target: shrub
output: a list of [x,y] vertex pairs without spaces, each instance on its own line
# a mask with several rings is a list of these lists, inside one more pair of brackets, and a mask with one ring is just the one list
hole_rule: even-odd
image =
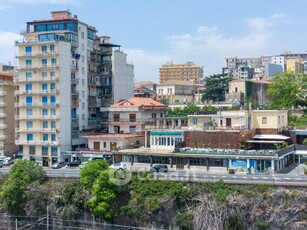
[[178,227],[182,230],[192,230],[193,228],[193,217],[192,213],[188,212],[183,213],[179,214],[177,218],[176,219],[176,223]]
[[263,220],[257,220],[256,222],[256,226],[261,229],[267,229],[269,227],[269,223],[268,223]]

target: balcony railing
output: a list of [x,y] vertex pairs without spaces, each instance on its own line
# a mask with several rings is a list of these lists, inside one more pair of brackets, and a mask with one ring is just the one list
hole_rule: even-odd
[[60,145],[60,141],[49,141],[37,140],[39,141],[33,140],[17,140],[16,139],[15,144],[20,145],[34,145],[51,146],[58,146]]
[[15,118],[17,120],[55,120],[60,119],[60,116],[58,115],[16,115]]
[[32,71],[37,70],[47,70],[59,68],[59,66],[55,64],[51,64],[53,65],[35,65],[37,66],[31,65],[21,66],[16,69],[18,70],[34,70]]
[[15,103],[15,108],[18,107],[59,107],[59,103]]
[[42,82],[57,81],[60,79],[58,75],[57,77],[53,76],[52,77],[48,76],[50,77],[33,77],[29,78],[23,77],[19,77],[15,78],[15,82]]
[[60,92],[59,90],[53,89],[51,90],[29,90],[23,91],[17,90],[15,91],[15,95],[30,95],[37,94],[35,95],[40,94],[59,94]]
[[102,119],[102,122],[124,122],[139,123],[148,123],[155,122],[155,119]]

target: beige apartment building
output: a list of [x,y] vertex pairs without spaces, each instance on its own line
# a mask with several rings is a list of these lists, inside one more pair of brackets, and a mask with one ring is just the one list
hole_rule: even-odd
[[188,81],[192,83],[201,83],[201,82],[203,78],[203,68],[197,65],[192,62],[188,62],[185,64],[174,64],[171,62],[167,62],[166,64],[162,66],[159,70],[160,74],[160,83],[163,83],[170,80],[179,80]]
[[14,120],[14,90],[13,77],[12,73],[0,71],[0,156],[6,155],[10,155],[16,153],[18,149],[14,142],[15,137]]

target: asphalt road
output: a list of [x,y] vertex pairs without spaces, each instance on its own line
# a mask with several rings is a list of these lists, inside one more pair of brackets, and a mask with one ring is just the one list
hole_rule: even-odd
[[[160,173],[156,173],[149,178],[158,178],[162,180],[179,181],[208,182],[212,182],[222,180],[227,183],[240,184],[253,184],[262,183],[274,185],[304,186],[307,186],[307,176],[302,174],[280,174],[278,173],[273,175],[257,174],[246,175],[238,174],[213,174],[197,172],[193,172],[175,171],[177,172]],[[80,170],[78,167],[70,168],[66,166],[60,169],[44,168],[48,177],[61,178],[80,178]],[[4,167],[0,169],[0,173],[7,174],[9,171],[10,167]],[[140,178],[145,175],[139,174]]]

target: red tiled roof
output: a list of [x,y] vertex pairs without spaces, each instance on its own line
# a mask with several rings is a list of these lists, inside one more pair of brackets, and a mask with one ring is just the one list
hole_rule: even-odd
[[115,104],[111,105],[111,107],[119,107],[123,106],[127,107],[128,106],[132,107],[149,106],[165,107],[165,105],[161,103],[154,99],[150,98],[147,98],[135,97],[130,99],[124,100]]

